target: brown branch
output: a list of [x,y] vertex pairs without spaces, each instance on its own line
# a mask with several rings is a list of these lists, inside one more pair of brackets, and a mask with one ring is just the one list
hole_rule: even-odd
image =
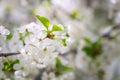
[[106,33],[101,36],[104,38],[112,39],[111,38],[111,33],[115,30],[120,29],[120,24],[115,25],[113,28],[112,28]]
[[19,53],[0,53],[0,57],[4,57],[16,55],[21,54]]
[[87,7],[91,7],[92,5],[93,0],[86,0],[86,5]]

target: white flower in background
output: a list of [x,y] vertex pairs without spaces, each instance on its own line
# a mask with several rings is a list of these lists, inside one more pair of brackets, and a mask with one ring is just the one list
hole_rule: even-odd
[[68,66],[68,62],[61,57],[58,58],[57,56],[56,60],[53,61],[51,65],[48,66],[50,67],[46,67],[46,70],[42,73],[41,80],[49,80],[47,79],[52,80],[74,80],[75,78],[74,71],[73,73],[73,68]]
[[74,80],[74,73],[72,72],[68,72],[61,75],[57,77],[55,73],[53,72],[49,72],[51,73],[44,72],[42,76],[42,80],[49,80],[47,79],[52,80]]
[[106,66],[106,70],[104,71],[106,71],[105,80],[119,80],[120,79],[119,74],[120,76],[120,64],[119,63],[120,59],[116,59],[112,60],[112,62],[110,65]]
[[[81,40],[79,45],[78,48],[78,52],[75,58],[75,66],[82,71],[88,74],[92,74],[94,71],[95,70],[91,68],[90,69],[89,64],[91,60],[88,56],[89,55],[84,54],[86,53],[82,51],[82,48],[85,46],[85,42],[82,40]],[[78,63],[78,61],[79,61],[79,62]]]
[[6,36],[6,35],[10,34],[9,30],[4,27],[5,26],[0,26],[0,33],[2,36]]
[[[52,3],[56,6],[61,8],[67,11],[68,12],[70,12],[74,10],[75,8],[76,10],[77,5],[78,4],[71,0],[63,0],[62,2],[59,0],[55,1],[57,0],[52,0]],[[71,7],[71,5],[72,5],[72,6]]]
[[2,49],[2,47],[0,47],[0,52]]

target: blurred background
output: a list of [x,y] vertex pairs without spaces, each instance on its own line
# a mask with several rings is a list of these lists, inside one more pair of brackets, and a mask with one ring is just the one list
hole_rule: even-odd
[[[33,22],[38,22],[35,16],[38,15],[44,16],[50,19],[51,23],[53,24],[55,23],[64,25],[68,30],[68,32],[70,36],[68,48],[69,48],[67,52],[65,54],[61,54],[60,56],[61,60],[66,61],[72,66],[75,68],[72,75],[74,75],[75,76],[70,79],[56,79],[59,80],[120,80],[120,29],[120,0],[0,0],[0,25],[2,25],[12,31],[14,27],[15,28]],[[47,69],[40,70],[40,73],[36,76],[35,80],[54,80],[52,79],[46,79],[41,77],[44,77],[44,72],[47,72]],[[103,40],[99,41],[99,36]]]

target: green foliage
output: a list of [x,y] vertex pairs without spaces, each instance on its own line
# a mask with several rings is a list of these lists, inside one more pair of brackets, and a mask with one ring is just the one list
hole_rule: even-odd
[[76,19],[79,13],[79,11],[78,10],[74,10],[70,15],[70,16],[72,19]]
[[28,36],[29,36],[30,32],[26,29],[25,33],[19,33],[19,40],[23,40],[22,41]]
[[[46,39],[47,38],[54,39],[54,35],[55,36],[53,33],[53,32],[58,31],[63,31],[64,29],[64,27],[59,25],[54,24],[52,27],[52,29],[49,29],[50,23],[49,19],[48,19],[45,17],[37,15],[36,17],[38,18],[40,22],[44,25],[46,29],[42,31],[45,31],[43,32],[47,33]],[[23,39],[24,38],[22,34],[20,34],[20,39]],[[66,45],[65,42],[67,41],[63,40],[62,39],[62,43],[65,45]]]
[[53,25],[52,30],[53,31],[60,31],[64,30],[64,27],[59,25]]
[[67,33],[66,32],[66,37],[70,37],[71,36]]
[[100,55],[102,52],[101,39],[102,38],[99,38],[95,41],[91,41],[90,39],[86,38],[84,38],[84,40],[86,43],[86,44],[82,49],[87,55],[93,59]]
[[19,40],[23,40],[24,38],[22,33],[19,33]]
[[88,38],[84,38],[84,41],[88,44],[92,43],[92,41]]
[[14,71],[13,67],[15,64],[19,64],[20,63],[18,59],[17,59],[13,61],[8,61],[4,63],[4,67],[1,69],[4,71],[8,71],[9,72]]
[[63,46],[67,46],[66,39],[62,39],[62,42]]
[[38,16],[36,16],[39,20],[46,28],[47,30],[50,25],[50,23],[49,19],[48,19],[45,17],[37,15]]
[[11,40],[13,36],[11,33],[7,35],[6,38],[7,40]]
[[47,30],[44,30],[42,31],[48,34],[52,32],[48,30]]
[[62,64],[59,58],[56,58],[56,65],[55,66],[56,74],[61,74],[63,72],[71,71],[75,69],[73,68]]
[[41,23],[45,26],[47,30],[43,30],[48,33],[55,31],[60,31],[64,30],[64,27],[59,25],[54,24],[52,27],[52,30],[48,29],[49,25],[50,27],[50,23],[49,19],[48,19],[45,17],[37,15],[36,17],[38,18]]
[[30,32],[26,29],[24,37],[25,37],[29,36]]
[[105,74],[105,71],[101,69],[99,71],[98,69],[97,75],[99,79],[101,78],[102,80]]
[[[60,25],[54,24],[52,27],[52,29],[49,29],[50,23],[49,19],[48,19],[45,17],[37,15],[36,17],[38,18],[40,22],[44,25],[46,29],[42,31],[44,31],[46,34],[47,32],[47,34],[46,38],[53,39],[54,39],[55,35],[53,32],[58,31],[63,31],[64,29],[64,27]],[[66,41],[66,39],[62,39],[61,41],[63,45],[63,46],[67,46]],[[24,37],[21,33],[20,35],[20,39],[21,41]],[[67,34],[64,36],[69,37],[69,35]]]
[[58,58],[56,58],[56,66],[54,66],[58,69],[60,69],[62,65],[60,59]]
[[0,80],[6,80],[4,78],[0,78]]

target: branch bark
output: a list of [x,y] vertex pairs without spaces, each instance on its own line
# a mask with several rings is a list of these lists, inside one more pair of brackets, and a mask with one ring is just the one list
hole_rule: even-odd
[[19,52],[17,53],[0,53],[0,57],[4,57],[16,55],[21,54]]

